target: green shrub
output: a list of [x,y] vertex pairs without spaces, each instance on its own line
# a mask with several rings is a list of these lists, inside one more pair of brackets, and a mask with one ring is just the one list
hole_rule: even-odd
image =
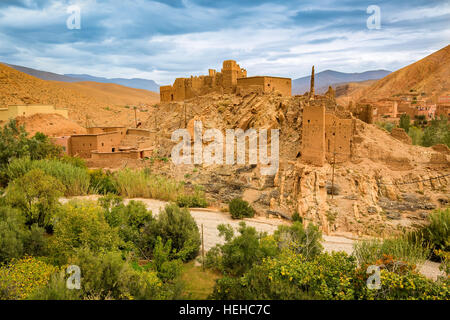
[[450,298],[449,281],[439,282],[434,282],[415,272],[413,268],[408,267],[396,272],[390,270],[384,267],[388,261],[380,261],[381,275],[381,288],[372,290],[368,288],[366,283],[369,276],[366,272],[366,268],[358,268],[355,259],[343,252],[323,253],[311,259],[307,259],[291,250],[285,249],[280,256],[266,259],[260,264],[256,264],[246,273],[242,277],[236,278],[225,277],[217,281],[211,298],[216,299],[278,299],[283,300],[287,299],[308,298],[332,300],[367,299],[433,299],[446,300]]
[[301,223],[303,223],[303,219],[296,210],[292,216],[292,220],[295,222],[297,222],[297,221]]
[[309,259],[320,254],[323,249],[323,247],[320,242],[322,239],[322,235],[318,227],[313,224],[314,223],[309,223],[306,230],[301,222],[294,222],[291,226],[281,225],[277,229],[274,234],[274,236],[280,248],[288,247],[294,250],[294,252],[301,254],[306,258]]
[[49,227],[52,217],[59,205],[58,199],[63,193],[64,187],[61,182],[39,169],[32,169],[10,183],[6,192],[6,200],[8,204],[19,209],[25,215],[27,224],[30,225],[36,223],[41,227]]
[[52,275],[46,286],[35,288],[30,294],[27,298],[30,300],[77,300],[81,299],[80,292],[79,290],[72,290],[67,288],[66,280],[66,275],[64,271],[60,271]]
[[248,202],[239,198],[234,198],[229,204],[229,211],[231,214],[233,219],[241,219],[247,217],[253,217],[255,213],[254,209],[250,206]]
[[408,234],[409,241],[413,244],[421,244],[426,248],[428,247],[432,249],[433,257],[436,261],[439,258],[433,252],[437,250],[450,251],[450,208],[446,208],[437,210],[428,216],[428,225],[425,226],[414,232]]
[[25,218],[19,210],[8,207],[0,207],[0,264],[9,261],[14,258],[19,258],[23,256],[25,251],[25,242],[29,236],[27,228],[25,225]]
[[120,240],[117,230],[110,227],[105,218],[103,209],[93,202],[85,201],[72,201],[62,206],[55,218],[54,227],[54,235],[50,240],[52,249],[54,256],[58,262],[62,263],[72,254],[74,249],[79,248],[86,247],[94,252],[109,251],[117,249],[120,244]]
[[24,215],[18,210],[10,207],[2,206],[0,209],[0,264],[10,261],[15,258],[20,258],[26,255],[40,256],[46,254],[46,241],[44,236],[45,230],[33,224],[30,229],[25,223],[26,221]]
[[90,181],[90,189],[91,193],[101,194],[105,195],[109,193],[116,194],[118,193],[111,173],[105,172],[101,169],[98,169],[89,171]]
[[74,165],[57,160],[52,159],[36,160],[32,160],[28,158],[14,159],[9,165],[7,169],[7,174],[10,180],[14,180],[24,175],[28,172],[34,169],[39,169],[43,171],[47,174],[59,180],[64,186],[64,195],[69,196],[84,195],[88,193],[89,189],[90,181],[89,175],[86,169],[75,166]]
[[33,291],[40,287],[44,287],[48,282],[53,274],[59,271],[58,268],[32,257],[25,257],[19,260],[14,259],[7,265],[0,267],[0,300],[18,300],[27,299]]
[[48,158],[52,158],[60,156],[62,149],[58,146],[54,145],[48,138],[48,137],[41,133],[37,133],[30,139],[23,126],[17,126],[16,120],[11,120],[5,125],[0,128],[0,185],[6,186],[9,180],[5,171],[5,169],[11,160],[16,158],[29,157],[34,160]]
[[178,195],[183,192],[183,185],[177,181],[161,176],[149,174],[144,170],[137,170],[126,169],[118,171],[114,175],[114,184],[120,195],[130,198],[134,198],[139,197],[157,199],[168,201],[175,201]]
[[197,187],[196,187],[193,194],[179,194],[176,200],[176,204],[180,207],[197,208],[204,208],[208,206],[208,203],[205,197],[205,195],[204,191]]
[[113,195],[109,195],[99,199],[99,202],[105,210],[105,219],[112,228],[117,228],[120,238],[124,241],[126,249],[133,250],[141,242],[142,231],[145,226],[153,221],[152,212],[146,209],[145,203],[138,201],[131,200],[127,205],[124,205],[120,197]]
[[424,248],[419,244],[413,243],[404,237],[396,238],[380,240],[367,240],[357,241],[354,245],[354,249],[353,254],[360,265],[368,265],[377,261],[383,258],[383,256],[392,256],[396,260],[409,263],[414,265],[422,263],[426,260],[429,255],[429,249]]
[[182,266],[182,260],[178,259],[171,260],[172,250],[172,242],[170,239],[164,244],[161,237],[157,237],[157,239],[153,251],[152,262],[154,271],[155,269],[158,273],[158,276],[161,280],[166,281],[174,280],[181,274]]
[[179,258],[184,261],[188,261],[193,259],[197,256],[201,242],[198,227],[194,219],[186,208],[180,209],[176,204],[169,204],[159,214],[155,220],[145,226],[140,247],[142,251],[147,253],[147,255],[151,255],[156,243],[158,237],[160,237],[165,244],[168,240],[172,240],[172,245],[176,253],[173,258]]
[[225,273],[235,276],[244,274],[247,271],[255,264],[259,263],[265,258],[277,255],[278,251],[277,245],[273,237],[269,237],[266,233],[258,233],[254,227],[249,227],[242,221],[238,229],[239,235],[235,236],[233,228],[229,225],[222,224],[218,226],[219,233],[225,240],[225,244],[216,246],[208,251],[206,258],[206,265]]
[[137,271],[133,269],[127,260],[124,260],[120,252],[114,251],[110,252],[96,253],[84,248],[76,250],[73,256],[69,259],[69,263],[80,267],[81,273],[81,294],[84,299],[154,299],[163,298],[161,290],[161,281],[157,276],[156,272],[150,271]]

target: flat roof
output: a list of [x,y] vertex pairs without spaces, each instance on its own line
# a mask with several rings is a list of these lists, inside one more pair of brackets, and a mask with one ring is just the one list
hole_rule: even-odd
[[269,76],[252,76],[250,77],[238,78],[237,80],[245,79],[260,78],[276,78],[280,79],[293,80],[290,78],[285,77]]
[[75,134],[70,136],[72,137],[76,137],[89,136],[93,136],[108,135],[116,133],[118,133],[118,131],[114,131],[112,132],[105,132],[93,134]]

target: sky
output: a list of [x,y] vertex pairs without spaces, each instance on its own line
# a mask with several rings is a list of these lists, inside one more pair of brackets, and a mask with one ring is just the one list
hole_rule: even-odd
[[[171,84],[176,77],[206,74],[210,67],[220,71],[223,60],[234,59],[246,70],[249,76],[268,75],[296,78],[308,75],[313,64],[318,72],[330,69],[343,72],[360,72],[379,69],[396,70],[420,59],[450,44],[450,0],[370,0],[366,1],[348,0],[335,1],[325,0],[160,0],[0,0],[0,61],[62,74],[73,73],[106,77],[139,78],[151,79],[162,85]],[[367,8],[374,5],[379,7],[379,20],[374,19],[377,12]],[[79,17],[68,8],[75,5],[80,9]],[[374,28],[373,21],[380,21],[379,28]],[[79,20],[79,29],[73,28]]]

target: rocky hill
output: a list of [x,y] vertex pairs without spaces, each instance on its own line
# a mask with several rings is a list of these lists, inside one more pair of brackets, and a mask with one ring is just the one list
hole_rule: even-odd
[[[296,210],[307,221],[313,221],[321,226],[325,232],[376,235],[389,235],[403,227],[407,228],[422,222],[433,209],[450,202],[448,189],[450,181],[449,156],[429,148],[405,144],[378,127],[356,120],[353,154],[348,161],[338,163],[335,167],[334,183],[339,190],[332,200],[329,193],[332,177],[332,163],[327,163],[320,168],[303,163],[300,156],[302,137],[302,119],[303,107],[309,102],[305,96],[285,97],[275,93],[267,94],[252,93],[244,96],[211,94],[182,102],[157,104],[149,110],[148,117],[143,123],[144,128],[157,132],[157,138],[152,142],[160,157],[169,157],[175,143],[170,139],[173,131],[180,128],[186,128],[191,132],[194,119],[202,121],[203,129],[214,128],[224,131],[231,128],[280,129],[280,165],[276,176],[263,176],[260,172],[260,165],[174,165],[171,161],[154,164],[143,162],[139,166],[151,165],[151,170],[185,181],[189,185],[201,184],[216,207],[225,206],[226,202],[236,197],[242,197],[253,204],[259,214],[270,216],[282,216],[289,219]],[[329,112],[344,112],[329,100]]]
[[138,112],[147,110],[144,106],[159,102],[159,94],[146,90],[130,88],[115,84],[109,84],[90,82],[82,82],[72,83],[42,80],[16,70],[0,63],[0,106],[19,104],[52,104],[59,108],[69,108],[69,118],[84,125],[87,119],[90,119],[91,123],[97,125],[120,123],[130,125],[134,122],[134,112],[130,106],[140,106]]
[[357,101],[361,99],[377,100],[385,98],[390,98],[399,95],[406,94],[410,92],[416,92],[434,101],[440,96],[444,94],[450,93],[450,44],[440,50],[416,62],[386,76],[368,87],[362,87],[352,92],[348,96],[349,100]]

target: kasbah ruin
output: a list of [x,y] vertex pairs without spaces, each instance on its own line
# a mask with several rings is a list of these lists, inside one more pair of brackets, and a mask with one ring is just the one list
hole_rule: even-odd
[[[268,219],[290,220],[295,212],[306,222],[315,222],[325,234],[351,236],[387,236],[424,220],[432,210],[449,205],[449,165],[450,151],[444,144],[428,148],[412,145],[408,136],[401,128],[388,133],[372,124],[381,117],[398,118],[400,114],[421,115],[430,118],[438,114],[449,115],[450,101],[448,96],[441,97],[435,104],[428,102],[415,92],[373,103],[368,100],[345,107],[336,102],[335,91],[331,86],[324,94],[316,94],[314,66],[312,69],[310,90],[304,94],[292,96],[292,79],[272,76],[247,76],[247,71],[233,60],[225,60],[220,72],[210,68],[207,75],[175,79],[174,84],[160,87],[160,102],[130,111],[134,124],[99,125],[100,119],[76,118],[77,123],[85,127],[84,133],[69,133],[51,138],[70,155],[85,158],[89,167],[113,170],[126,167],[137,168],[149,168],[153,171],[185,182],[186,186],[201,185],[204,189],[212,207],[218,210],[225,207],[227,202],[236,197],[249,201],[259,215]],[[272,176],[260,175],[259,165],[174,165],[169,158],[173,147],[177,142],[171,140],[172,131],[185,127],[193,133],[194,121],[202,121],[204,130],[215,128],[224,132],[228,129],[280,129],[280,163],[277,173]],[[46,110],[30,106],[26,108],[11,107],[0,109],[0,120],[23,115],[32,115],[33,108],[39,113],[55,113],[52,105]],[[62,117],[71,119],[70,115],[62,113]],[[19,114],[10,114],[15,109]]]

